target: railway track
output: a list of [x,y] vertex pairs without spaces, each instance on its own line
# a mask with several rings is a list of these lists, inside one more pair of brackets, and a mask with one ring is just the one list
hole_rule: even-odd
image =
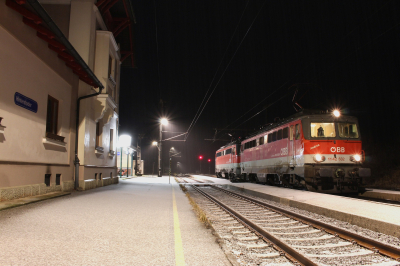
[[191,177],[176,177],[178,178],[185,183],[193,184],[194,183],[207,183],[207,182],[203,180],[201,181],[197,179],[199,178]]
[[191,185],[192,188],[212,202],[207,208],[221,217],[221,222],[227,222],[225,236],[231,235],[250,254],[246,257],[253,257],[255,261],[266,260],[278,260],[277,264],[282,264],[282,255],[294,264],[309,265],[400,265],[400,250],[393,247],[318,221],[265,203],[215,186],[203,186]]

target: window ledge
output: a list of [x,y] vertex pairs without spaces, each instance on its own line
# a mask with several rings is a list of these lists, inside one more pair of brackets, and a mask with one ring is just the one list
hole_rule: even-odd
[[110,150],[108,155],[110,156],[108,157],[113,157],[115,155],[115,151],[111,150]]
[[53,138],[46,137],[44,138],[43,138],[42,142],[44,143],[42,144],[47,144],[60,147],[66,147],[66,144],[68,143],[60,141],[52,139]]
[[46,132],[46,137],[44,138],[49,139],[63,143],[65,138],[66,137],[61,136],[48,132]]
[[95,149],[95,153],[98,154],[103,154],[104,152],[104,148],[99,146],[98,145]]
[[1,125],[0,123],[0,133],[3,133],[4,135],[4,130],[6,127]]

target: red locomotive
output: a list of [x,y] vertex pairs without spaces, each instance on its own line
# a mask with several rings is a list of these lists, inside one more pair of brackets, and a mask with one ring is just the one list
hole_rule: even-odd
[[228,178],[233,181],[249,181],[296,188],[301,188],[320,192],[337,194],[358,192],[362,182],[362,178],[370,176],[370,169],[360,167],[365,157],[363,151],[357,118],[350,116],[341,115],[336,109],[333,113],[304,110],[292,116],[270,125],[241,141],[233,142],[220,148],[216,153],[216,176]]

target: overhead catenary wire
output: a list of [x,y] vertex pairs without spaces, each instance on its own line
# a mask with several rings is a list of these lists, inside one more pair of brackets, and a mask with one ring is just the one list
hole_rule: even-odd
[[155,23],[155,30],[156,46],[157,62],[158,80],[159,98],[162,99],[161,86],[160,68],[159,56],[159,52],[158,35],[157,17],[157,9],[156,2],[157,1],[153,0],[154,5],[154,9],[155,17],[154,15]]
[[186,140],[193,124],[193,127],[196,120],[197,122],[198,115],[202,107],[204,102],[207,97],[209,90],[210,90],[220,68],[226,55],[229,48],[233,39],[242,20],[244,14],[248,6],[249,0],[247,0],[245,8],[244,8],[240,18],[232,35],[229,42],[223,55],[216,71],[203,99],[187,131],[188,133],[185,138],[185,140]]
[[223,77],[230,65],[235,56],[236,55],[244,40],[247,36],[254,23],[258,17],[262,10],[266,2],[266,0],[265,0],[262,5],[259,9],[251,24],[250,25],[247,30],[236,49],[234,53],[231,57],[228,63],[223,72],[218,80],[217,84],[215,85],[206,102],[201,109],[200,113],[198,115],[192,123],[188,130],[187,129],[187,133],[185,141],[187,139],[193,127],[194,126],[201,115],[206,106]]
[[[216,133],[214,137],[216,138],[219,133],[227,128],[229,128],[235,123],[246,115],[253,110],[263,102],[285,86],[292,80],[300,74],[304,72],[307,68],[301,68],[303,69],[296,73],[293,77],[288,80],[282,85],[246,112],[231,123],[222,129],[220,132]],[[390,0],[392,1],[388,1],[366,18],[360,23],[349,31],[344,37],[344,39],[337,41],[334,45],[330,50],[337,48],[343,44],[342,42],[349,36],[353,34],[360,26],[368,22],[369,18],[370,19],[378,13],[385,7],[390,3],[395,0]],[[271,106],[288,95],[289,93],[288,91],[286,94],[278,99],[247,119],[243,122],[235,127],[234,129],[242,125],[258,115]],[[400,22],[385,31],[372,40],[362,46],[363,47],[367,46],[367,45],[380,37],[399,25],[400,25]],[[358,51],[356,51],[343,57],[338,61],[343,61],[349,56],[353,54]],[[319,59],[327,54],[326,52],[325,54],[318,57],[311,61],[310,63],[313,63]],[[336,65],[340,62],[335,63],[331,65]],[[318,78],[315,76],[314,81]],[[357,49],[361,51],[361,48]]]

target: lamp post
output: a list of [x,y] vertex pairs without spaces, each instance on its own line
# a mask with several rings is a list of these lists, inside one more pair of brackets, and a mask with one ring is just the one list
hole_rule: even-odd
[[[131,136],[127,135],[121,135],[120,137],[119,135],[118,146],[119,146],[121,150],[120,152],[121,160],[120,167],[120,179],[122,176],[122,161],[123,149],[125,146],[128,152],[129,152],[128,148],[131,144]],[[128,161],[127,163],[127,171],[128,169]],[[128,155],[127,156],[128,158]]]
[[128,174],[129,170],[128,172],[129,164],[129,157],[130,151],[129,153],[129,149],[127,146],[126,152],[127,162],[127,166],[126,177],[128,177]]
[[162,125],[166,125],[168,124],[168,120],[166,118],[162,118],[161,120],[160,118],[160,126],[159,135],[158,154],[158,177],[162,177],[161,164],[162,166],[161,162],[162,142]]
[[208,159],[209,165],[209,174],[210,176],[210,171],[211,159]]
[[[170,180],[171,171],[171,159],[172,161],[171,152],[175,151],[174,150],[174,147],[171,147],[169,151],[169,179]],[[169,183],[171,182],[169,181]]]

